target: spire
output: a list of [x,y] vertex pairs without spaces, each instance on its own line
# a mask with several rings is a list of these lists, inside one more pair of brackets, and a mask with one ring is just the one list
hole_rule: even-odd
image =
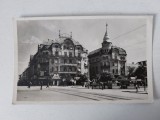
[[104,36],[103,41],[107,41],[109,39],[107,31],[108,24],[106,22],[106,31]]

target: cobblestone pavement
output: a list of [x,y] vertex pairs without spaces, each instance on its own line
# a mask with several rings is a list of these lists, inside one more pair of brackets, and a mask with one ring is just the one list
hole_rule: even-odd
[[31,88],[27,88],[26,86],[20,86],[19,88],[18,86],[17,97],[17,101],[108,101],[127,100],[143,100],[147,99],[148,95],[147,92],[145,92],[143,88],[140,88],[138,93],[136,93],[136,90],[132,88],[126,89],[120,89],[117,87],[116,89],[116,87],[112,89],[105,89],[103,90],[95,88],[96,89],[88,89],[84,87],[78,86],[54,86],[47,88],[45,87],[47,86],[43,86],[43,91],[42,89],[41,91],[39,86],[31,86]]

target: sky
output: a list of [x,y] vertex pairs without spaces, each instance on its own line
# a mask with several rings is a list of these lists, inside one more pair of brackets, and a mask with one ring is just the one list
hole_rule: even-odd
[[60,29],[61,33],[65,33],[70,34],[72,31],[72,38],[77,41],[90,52],[101,47],[101,45],[106,29],[106,22],[108,25],[107,30],[110,40],[114,46],[117,46],[122,48],[126,50],[127,54],[127,63],[131,63],[133,62],[135,63],[139,61],[146,60],[146,21],[145,19],[141,19],[133,18],[135,19],[113,18],[105,18],[101,19],[75,19],[77,20],[72,19],[46,20],[25,20],[21,21],[21,20],[17,22],[17,27],[18,49],[18,73],[20,74],[27,68],[30,57],[30,55],[34,55],[37,51],[38,47],[38,44],[44,43],[45,42],[49,39],[54,39],[58,38],[59,32]]

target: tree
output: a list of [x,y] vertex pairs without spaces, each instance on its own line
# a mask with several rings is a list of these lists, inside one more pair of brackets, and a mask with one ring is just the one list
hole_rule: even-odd
[[136,77],[137,75],[137,79],[141,79],[143,83],[144,87],[144,92],[146,89],[146,84],[147,80],[146,82],[147,72],[147,68],[145,66],[141,65],[136,69],[136,70],[134,74]]
[[139,65],[134,74],[136,77],[137,75],[137,79],[141,79],[144,80],[144,79],[147,75],[147,68],[144,66],[140,65],[140,67]]
[[130,67],[129,65],[128,70],[128,78],[132,77],[133,75],[133,73],[135,69],[135,67]]

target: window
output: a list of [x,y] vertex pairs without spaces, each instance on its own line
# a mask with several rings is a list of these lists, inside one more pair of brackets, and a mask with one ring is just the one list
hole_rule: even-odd
[[55,71],[58,71],[58,66],[56,66],[55,69]]
[[55,48],[58,48],[58,45],[55,45]]
[[55,51],[55,55],[58,56],[59,55],[58,51]]
[[115,59],[117,59],[117,55],[115,53]]
[[75,72],[76,71],[76,67],[73,67],[73,71]]
[[52,67],[52,73],[54,71],[54,67]]
[[114,68],[113,70],[113,75],[114,73]]
[[68,62],[66,61],[68,60],[64,59],[64,64]]
[[98,58],[96,58],[96,63],[98,60]]
[[72,59],[69,59],[69,63],[72,63]]
[[63,59],[59,60],[62,62],[60,63],[64,63],[64,60]]
[[64,51],[66,48],[66,46],[63,46]]
[[118,69],[116,69],[116,73],[118,74]]
[[106,56],[106,59],[108,59],[108,56]]
[[108,58],[108,56],[104,56],[103,59],[103,60],[107,60]]
[[81,57],[81,55],[82,54],[78,53],[78,57]]
[[70,65],[69,69],[70,73],[72,71],[72,67]]
[[121,57],[121,60],[125,60],[125,57]]
[[64,52],[64,56],[67,56],[67,52]]
[[55,63],[58,63],[58,59],[55,59]]
[[72,52],[69,52],[69,57],[72,57]]
[[64,67],[64,71],[67,71],[67,69],[68,68]]

